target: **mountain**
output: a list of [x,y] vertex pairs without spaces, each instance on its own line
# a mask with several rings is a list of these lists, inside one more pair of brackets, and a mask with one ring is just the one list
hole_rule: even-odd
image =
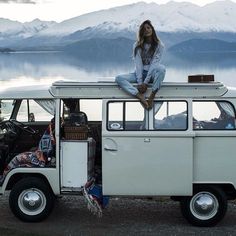
[[40,35],[67,35],[80,30],[83,30],[89,27],[95,27],[103,24],[103,30],[113,30],[120,31],[124,30],[134,32],[136,32],[140,23],[147,19],[150,19],[160,32],[177,32],[181,31],[206,32],[213,31],[236,32],[236,3],[227,0],[225,1],[219,1],[206,5],[203,7],[198,6],[191,3],[181,2],[180,3],[172,1],[165,4],[148,3],[142,2],[109,9],[90,13],[64,21],[40,33]]
[[12,21],[7,19],[1,18],[0,19],[0,31],[1,35],[9,35],[7,36],[14,35],[20,35],[25,38],[28,37],[32,36],[40,32],[41,31],[51,27],[55,25],[57,23],[53,21],[42,21],[38,19],[36,19],[30,22],[21,23],[17,21]]
[[57,24],[56,22],[52,21],[42,21],[38,19],[36,19],[30,22],[26,22],[21,25],[23,25],[23,29],[24,37],[27,37],[32,36],[51,27],[52,27]]
[[183,52],[187,53],[200,52],[232,52],[232,51],[236,52],[236,42],[232,42],[232,43],[220,40],[214,39],[190,39],[192,40],[188,40],[175,45],[169,48],[169,51],[174,52]]
[[140,2],[136,3],[94,12],[86,14],[66,20],[60,23],[39,21],[38,19],[28,23],[21,23],[4,19],[0,19],[0,47],[9,47],[14,49],[39,48],[51,49],[61,47],[81,41],[100,38],[105,39],[116,39],[120,37],[124,37],[131,40],[135,40],[136,34],[140,23],[146,19],[150,19],[157,30],[157,33],[164,42],[167,48],[172,46],[177,43],[195,38],[200,38],[207,39],[214,38],[226,41],[236,41],[236,3],[229,0],[217,1],[201,7],[191,3],[183,2],[176,2],[172,1],[165,4],[161,4]]
[[15,45],[19,42],[19,43],[22,42],[22,39],[26,39],[38,34],[39,32],[51,27],[57,23],[53,21],[42,21],[38,19],[36,19],[30,22],[21,23],[17,21],[12,21],[7,19],[1,18],[0,19],[0,46]]
[[63,48],[63,50],[72,55],[76,55],[78,57],[85,59],[91,59],[94,61],[119,61],[130,60],[132,56],[132,50],[134,42],[135,41],[125,38],[110,39],[98,38],[92,38],[94,39],[90,39],[81,41],[68,45]]
[[8,20],[9,19],[0,18],[0,33],[3,34],[8,32],[9,34],[12,33],[19,31],[19,30],[22,26],[22,24],[20,22]]
[[0,48],[0,53],[8,53],[13,52],[15,51],[9,48]]
[[123,37],[134,40],[136,37],[136,35],[134,31],[124,30],[126,29],[122,30],[118,29],[115,24],[111,24],[107,22],[105,22],[103,23],[98,25],[94,27],[88,27],[82,30],[80,30],[68,35],[61,38],[62,41],[67,42],[82,40],[85,40],[93,38],[104,38],[111,39]]

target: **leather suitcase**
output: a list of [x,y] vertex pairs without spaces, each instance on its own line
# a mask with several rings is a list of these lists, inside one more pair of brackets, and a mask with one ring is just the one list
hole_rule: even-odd
[[191,83],[204,83],[213,82],[214,80],[214,76],[213,74],[209,75],[199,74],[197,75],[189,75],[188,78],[188,82]]

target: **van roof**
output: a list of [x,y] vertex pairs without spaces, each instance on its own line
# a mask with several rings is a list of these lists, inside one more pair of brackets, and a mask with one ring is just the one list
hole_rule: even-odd
[[24,98],[43,99],[48,99],[53,98],[53,97],[49,90],[50,89],[50,85],[29,85],[31,86],[26,86],[8,87],[0,88],[0,99],[19,99]]
[[[58,82],[53,83],[50,90],[53,96],[58,97],[71,97],[72,94],[79,97],[84,98],[130,98],[130,96],[126,93],[113,82],[92,82],[88,83],[82,82],[56,81]],[[227,93],[228,88],[221,83],[220,82],[202,83],[166,82],[164,82],[159,92],[158,93],[158,97],[181,97],[215,97],[220,97]],[[149,90],[151,87],[149,85]]]
[[[85,82],[63,81],[57,81],[51,85],[23,86],[4,88],[0,88],[0,99],[18,99],[23,98],[44,99],[48,99],[56,97],[65,98],[74,98],[78,97],[83,98],[130,98],[130,95],[126,94],[121,88],[119,88],[115,82]],[[236,97],[236,88],[228,88],[223,84],[219,82],[203,83],[168,82],[164,82],[159,92],[158,93],[158,97],[169,98],[182,98],[187,97],[191,98],[226,97]],[[149,90],[151,87],[149,85]]]

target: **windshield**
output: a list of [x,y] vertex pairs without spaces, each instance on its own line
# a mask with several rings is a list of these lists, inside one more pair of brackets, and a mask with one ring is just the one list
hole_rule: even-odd
[[9,120],[11,116],[13,110],[14,104],[14,100],[0,100],[0,122],[1,122],[5,120]]

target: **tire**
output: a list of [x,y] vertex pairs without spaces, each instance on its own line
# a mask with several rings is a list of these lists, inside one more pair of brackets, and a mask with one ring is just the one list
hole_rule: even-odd
[[192,197],[183,197],[180,203],[182,215],[186,218],[188,222],[195,226],[207,227],[216,225],[224,216],[227,210],[227,198],[225,194],[219,187],[213,186],[195,186],[194,193]]
[[54,196],[50,188],[46,182],[39,178],[33,177],[27,177],[29,178],[24,178],[15,184],[12,189],[10,193],[9,199],[9,203],[11,210],[16,217],[23,221],[28,222],[38,222],[43,220],[48,217],[52,210],[54,205]]

